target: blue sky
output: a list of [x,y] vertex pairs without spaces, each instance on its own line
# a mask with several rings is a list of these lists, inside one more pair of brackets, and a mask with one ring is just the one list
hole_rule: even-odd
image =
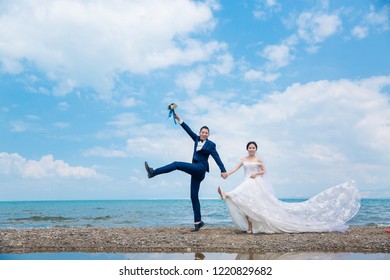
[[[0,200],[189,198],[189,176],[178,171],[148,180],[143,165],[145,160],[155,167],[177,160],[190,162],[193,142],[181,128],[168,118],[167,104],[178,103],[177,113],[196,131],[203,125],[209,125],[211,132],[210,139],[215,142],[227,169],[231,169],[246,152],[245,143],[254,140],[259,144],[258,155],[263,158],[278,197],[309,197],[327,188],[351,179],[355,180],[364,197],[375,198],[390,197],[390,26],[389,19],[390,5],[388,1],[295,1],[261,0],[254,1],[120,0],[13,0],[0,3]],[[242,181],[242,169],[224,181],[214,161],[210,157],[211,171],[202,184],[200,198],[217,198],[217,184],[230,191]]]

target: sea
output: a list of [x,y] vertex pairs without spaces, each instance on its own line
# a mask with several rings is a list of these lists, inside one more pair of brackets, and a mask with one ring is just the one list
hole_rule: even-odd
[[[193,214],[190,200],[184,199],[176,200],[83,200],[61,201],[0,201],[0,228],[4,229],[25,228],[77,227],[103,227],[107,228],[128,227],[165,227],[188,226],[190,230],[193,226]],[[13,254],[0,254],[0,260],[5,259],[115,259],[159,258],[166,259],[177,257],[181,259],[193,258],[192,254],[110,254],[68,253]],[[372,226],[381,226],[390,227],[390,199],[362,199],[359,211],[348,223],[349,225]],[[202,219],[208,226],[232,226],[232,222],[226,205],[221,199],[201,199]],[[322,255],[322,259],[341,259],[345,258],[364,259],[390,259],[390,254],[343,254]],[[217,259],[243,258],[242,256],[226,254],[210,253],[206,257]],[[304,201],[303,199],[280,199],[287,202],[297,202]],[[306,258],[321,258],[318,254],[310,256],[310,253]],[[284,258],[293,258],[291,254]],[[255,256],[247,256],[252,259]]]
[[[61,201],[0,201],[0,228],[36,228],[59,227],[153,227],[193,226],[193,214],[190,200],[183,199],[181,200],[83,200]],[[390,226],[390,199],[362,199],[360,211],[347,223],[351,225],[372,226]],[[222,200],[216,199],[201,199],[202,220],[209,226],[231,226],[232,222],[226,205]],[[303,199],[281,199],[287,202],[297,202],[304,201]]]

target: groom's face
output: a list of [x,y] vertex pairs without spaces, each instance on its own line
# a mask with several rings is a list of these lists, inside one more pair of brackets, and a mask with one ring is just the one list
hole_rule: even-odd
[[207,139],[209,135],[209,130],[205,128],[202,128],[200,131],[199,135],[201,140],[203,141]]

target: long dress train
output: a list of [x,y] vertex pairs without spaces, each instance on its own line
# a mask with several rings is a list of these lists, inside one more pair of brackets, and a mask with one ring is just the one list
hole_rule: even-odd
[[354,181],[349,181],[327,189],[311,198],[302,202],[284,202],[278,199],[273,193],[272,188],[266,180],[262,177],[257,175],[255,179],[250,178],[250,175],[259,170],[260,166],[259,162],[247,162],[243,162],[245,180],[238,187],[227,193],[225,200],[234,224],[243,231],[248,231],[248,226],[247,217],[252,223],[252,232],[255,233],[261,232],[265,233],[286,232],[315,232],[344,231],[349,227],[345,224],[356,214],[360,207],[360,197],[359,192],[355,185]]

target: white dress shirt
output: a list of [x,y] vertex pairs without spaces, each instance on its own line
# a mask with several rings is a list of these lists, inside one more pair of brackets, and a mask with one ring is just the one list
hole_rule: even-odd
[[197,144],[196,152],[197,151],[198,151],[202,149],[205,142],[206,141],[203,141],[199,140]]

